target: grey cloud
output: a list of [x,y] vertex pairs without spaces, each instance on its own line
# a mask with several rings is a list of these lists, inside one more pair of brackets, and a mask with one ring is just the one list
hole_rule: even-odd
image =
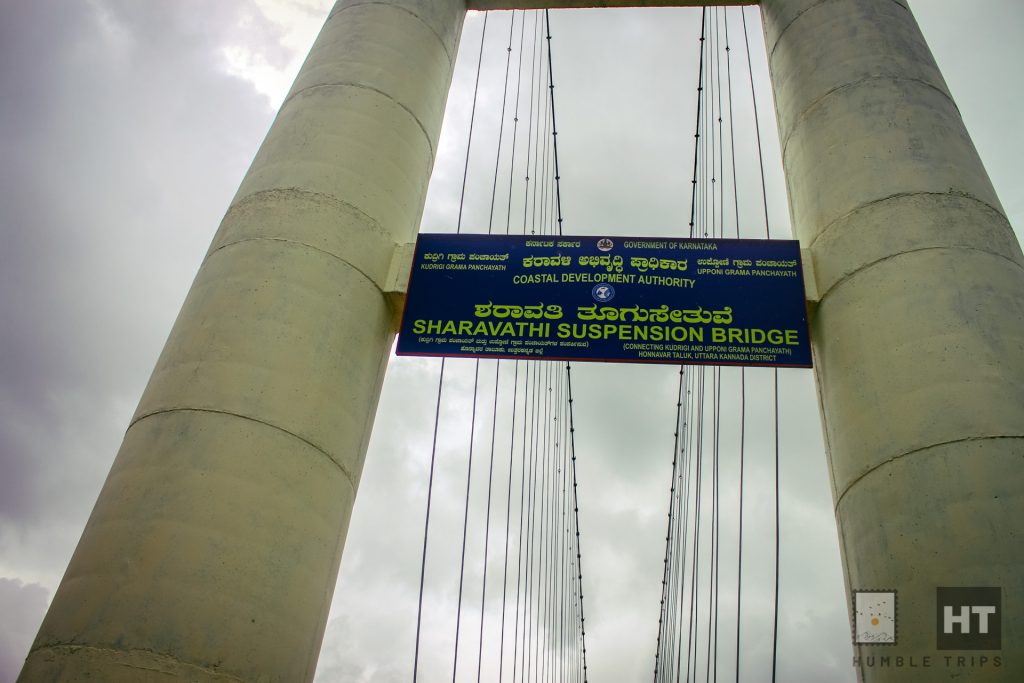
[[[53,588],[64,569],[173,318],[221,215],[273,115],[267,100],[242,81],[225,73],[221,51],[226,42],[251,41],[273,52],[278,28],[259,21],[248,2],[79,2],[0,3],[0,145],[6,160],[0,172],[0,467],[0,571]],[[0,645],[5,655],[28,645],[5,631]],[[34,634],[43,613],[24,613],[23,629]]]
[[18,579],[0,578],[0,614],[4,615],[0,623],[0,683],[13,682],[21,668],[23,661],[47,606],[48,592],[45,588],[37,584],[25,584]]

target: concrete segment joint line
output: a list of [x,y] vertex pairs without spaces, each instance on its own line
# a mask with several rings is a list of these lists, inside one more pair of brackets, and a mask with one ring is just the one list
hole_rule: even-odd
[[[803,10],[793,17],[793,18],[778,34],[775,43],[772,47],[771,53],[767,55],[769,65],[770,65],[775,51],[781,41],[783,36],[796,21],[806,13],[815,9],[830,1],[828,0],[819,0],[821,1]],[[905,10],[908,11],[910,10],[898,0],[890,0]]]
[[851,482],[836,499],[833,512],[838,513],[839,506],[847,493],[858,483],[872,473],[900,459],[928,450],[944,446],[975,441],[981,441],[1005,439],[1024,439],[1024,434],[1017,435],[1004,435],[974,436],[931,444],[896,455],[881,462],[862,473]]
[[916,78],[887,76],[866,76],[866,77],[837,86],[827,91],[808,105],[794,120],[791,128],[781,146],[783,159],[785,158],[790,141],[799,126],[811,112],[832,95],[872,81],[883,81],[917,83],[925,86],[940,93],[950,102],[959,114],[959,109],[949,93],[924,80]]
[[[1003,254],[998,252],[971,246],[955,245],[943,245],[939,246],[931,246],[905,250],[895,254],[891,254],[863,264],[852,271],[844,275],[829,286],[827,290],[821,291],[816,274],[815,281],[818,297],[814,302],[819,305],[836,289],[844,282],[874,265],[906,255],[925,251],[940,250],[953,250],[974,251],[1005,259],[1018,268],[1024,269],[1024,265]],[[905,195],[895,195],[892,197],[901,196],[912,196],[916,194],[943,194],[941,193],[909,193]],[[978,200],[982,205],[989,206],[985,203]],[[812,243],[812,248],[816,239]]]
[[374,5],[380,5],[404,12],[414,17],[417,21],[425,26],[437,39],[448,58],[449,63],[452,63],[453,57],[443,39],[432,26],[431,26],[418,15],[407,8],[396,5],[390,2],[378,2],[371,0],[370,1],[351,4],[329,14],[325,22],[325,25],[346,10],[358,7]]
[[178,407],[159,410],[144,414],[133,420],[126,429],[126,433],[137,424],[145,419],[159,415],[180,412],[199,412],[233,417],[263,425],[288,435],[306,444],[320,453],[337,467],[355,491],[358,487],[357,479],[340,463],[336,460],[323,448],[301,436],[282,427],[254,417],[243,415],[229,411],[206,408],[186,407]]
[[819,305],[824,302],[827,297],[843,283],[854,276],[875,265],[907,255],[927,251],[945,250],[954,251],[973,251],[1005,259],[1015,266],[1024,270],[1024,266],[1000,253],[969,246],[933,246],[910,249],[899,253],[889,255],[862,265],[855,270],[845,275],[834,283],[824,292],[819,292],[819,299],[815,302]]
[[379,89],[371,86],[352,82],[338,82],[334,83],[325,83],[308,86],[293,93],[285,99],[280,108],[282,112],[288,104],[302,94],[324,88],[331,88],[352,87],[376,93],[384,97],[409,114],[424,135],[430,150],[431,165],[433,163],[435,152],[429,133],[414,112],[390,95]]
[[[151,650],[141,649],[122,650],[75,643],[52,643],[30,649],[29,655],[45,650],[71,650],[73,655],[77,650],[87,650],[102,653],[111,653],[118,657],[123,657],[127,654],[140,654],[157,660],[169,660],[178,666],[202,671],[218,679],[240,683],[249,683],[245,680],[229,674],[223,673],[209,667],[184,661],[165,653],[159,653]],[[120,666],[165,674],[171,673],[158,668],[140,666],[124,662],[116,662]]]
[[1012,231],[1008,218],[1003,211],[987,202],[976,197],[962,192],[940,192],[917,191],[913,192],[899,192],[866,202],[834,219],[825,225],[806,248],[813,249],[818,240],[842,221],[869,207],[875,206],[892,200],[918,196],[932,196],[941,197],[952,196],[970,200],[978,203],[987,208],[1002,218],[1008,228]]
[[357,266],[338,255],[315,246],[300,241],[282,238],[272,237],[249,237],[226,243],[219,246],[207,256],[203,263],[215,254],[225,248],[245,243],[261,241],[280,242],[305,247],[311,250],[324,254],[337,260],[351,268],[362,276],[384,296],[383,285],[379,284],[369,275]]
[[305,199],[313,201],[323,201],[327,203],[335,203],[356,214],[373,228],[379,234],[388,236],[391,234],[383,229],[378,221],[350,202],[330,194],[311,191],[295,187],[279,187],[260,190],[244,196],[231,204],[226,212],[228,216],[235,209],[256,201],[275,193],[286,193],[300,195]]

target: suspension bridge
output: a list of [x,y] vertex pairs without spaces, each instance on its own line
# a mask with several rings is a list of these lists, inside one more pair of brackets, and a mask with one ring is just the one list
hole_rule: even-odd
[[[453,233],[564,238],[593,233],[572,218],[576,170],[559,157],[561,92],[557,8],[593,2],[342,2],[337,3],[229,210],[192,288],[20,680],[312,680],[386,362],[407,291],[405,282],[457,54],[473,49],[474,85],[460,176],[452,183]],[[1003,541],[1019,518],[1020,360],[1022,292],[1019,248],[909,9],[895,0],[767,0],[760,4],[795,234],[802,244],[809,324],[852,623],[853,676],[862,681],[1018,680],[1020,671],[999,653],[1020,636],[1021,617],[1003,608],[1020,584],[1018,548]],[[587,538],[611,530],[585,527],[586,507],[612,504],[613,492],[587,487],[588,425],[604,419],[601,391],[581,392],[577,361],[486,358],[438,360],[430,394],[431,442],[421,448],[423,489],[413,640],[393,645],[413,681],[599,681],[590,615],[601,595],[585,589],[605,566],[588,560]],[[776,681],[779,669],[783,483],[779,375],[807,370],[689,364],[656,368],[672,387],[669,404],[639,408],[667,415],[656,456],[664,463],[653,587],[642,681]],[[691,10],[695,32],[677,39],[687,57],[672,88],[691,90],[693,108],[680,114],[680,178],[664,237],[729,240],[789,238],[768,207],[762,118],[773,103],[758,96],[751,59],[755,10],[730,2]],[[983,610],[998,588],[1001,642],[942,647],[942,589],[984,590]],[[486,10],[478,44],[459,43],[465,10]],[[484,59],[503,64],[488,104],[479,99]],[[483,148],[478,127],[498,128]]]

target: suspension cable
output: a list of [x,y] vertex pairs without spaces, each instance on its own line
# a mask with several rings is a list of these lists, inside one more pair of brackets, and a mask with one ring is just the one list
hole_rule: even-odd
[[[492,521],[500,526],[500,512],[491,512],[503,484],[506,498],[497,683],[510,668],[513,682],[588,681],[572,369],[534,360],[495,364],[490,449],[482,537],[482,574],[466,576],[467,547],[480,548],[470,541],[470,499],[481,500],[479,490],[473,494],[473,463],[479,411],[482,440],[488,417],[478,403],[483,384],[479,359],[475,364],[467,462],[452,681],[457,682],[464,588],[480,579],[476,681],[484,680],[485,631],[494,642],[499,630],[484,623],[497,611],[493,582],[499,579],[489,561],[501,551],[490,537]],[[722,477],[730,475],[732,442],[723,438],[723,428],[732,421],[732,382],[722,368],[679,368],[670,487],[655,650],[654,683],[702,678],[708,683],[729,663],[720,631],[722,592],[723,541],[731,554],[728,505],[733,493]],[[500,192],[498,176],[507,165],[509,182],[505,221],[509,234],[516,191],[512,182],[519,171],[523,180],[523,234],[562,235],[564,224],[550,14],[545,9],[543,28],[537,11],[532,30],[531,58],[526,56],[527,13],[520,13],[519,55],[513,55],[517,13],[512,11],[508,29],[504,83],[486,233],[493,232]],[[736,221],[735,236],[740,237],[729,12],[702,10],[689,236],[724,239],[730,218]],[[739,514],[737,544],[735,680],[740,681],[744,539],[744,477],[746,439],[746,373],[739,369]],[[422,551],[413,680],[417,681],[433,485],[439,437],[440,404],[445,392],[445,363],[442,359],[438,383]],[[773,371],[775,484],[775,576],[772,673],[774,682],[777,668],[780,544],[780,479],[778,371]],[[467,140],[456,232],[461,233],[487,25],[485,13]],[[499,483],[504,465],[497,466],[499,411],[511,395],[511,426],[508,439],[508,481]],[[529,125],[524,143],[525,162],[517,157],[521,97],[524,85],[529,88]],[[755,96],[754,108],[766,233],[770,237],[763,156]],[[511,668],[506,665],[506,618],[512,620]],[[516,564],[515,609],[511,615],[510,559]],[[515,106],[510,108],[511,62],[517,60]],[[745,15],[741,10],[749,71],[751,58]],[[519,487],[519,528],[515,528],[514,488]],[[512,149],[502,150],[509,127]],[[731,181],[731,208],[724,192]]]
[[[578,489],[578,482],[576,464],[574,402],[571,377],[571,363],[567,362],[565,366],[566,371],[565,376],[568,404],[572,481],[573,507],[573,522],[575,530],[575,541],[580,632],[583,683],[587,683],[587,661],[584,598],[582,583],[582,560],[580,544]],[[562,236],[564,218],[562,209],[556,121],[555,116],[555,90],[551,42],[552,38],[549,12],[546,8],[544,12],[546,35],[548,46],[548,81],[550,97],[550,108],[553,155],[554,159],[557,234]]]
[[[775,505],[775,561],[774,565],[775,575],[773,621],[772,670],[772,683],[776,681],[777,669],[780,556],[780,524],[779,475],[780,466],[778,428],[778,370],[774,368],[773,376],[774,426],[775,430],[774,449]],[[751,93],[754,109],[755,128],[758,146],[758,154],[763,203],[766,237],[770,239],[770,225],[767,201],[766,183],[757,102],[753,79],[753,72],[751,64],[750,47],[745,13],[741,10],[750,79]]]
[[[428,482],[428,489],[424,528],[424,538],[421,558],[420,579],[412,681],[416,683],[418,676],[425,578],[429,530],[429,525],[437,450],[437,443],[445,368],[445,359],[442,358],[439,375]],[[456,232],[461,232],[461,227],[468,174],[469,161],[483,53],[486,34],[487,17],[485,13],[473,98],[473,104],[468,134]],[[457,637],[456,639],[456,666],[457,664]]]
[[[504,683],[509,668],[513,682],[586,681],[586,654],[579,524],[578,488],[569,370],[541,361],[517,361],[509,365],[495,362],[493,393],[484,389],[489,376],[475,360],[465,476],[459,572],[451,666],[452,683],[469,676],[457,673],[466,656],[465,639],[476,639],[476,680],[486,679],[486,636],[497,642],[498,683]],[[511,229],[516,173],[525,167],[523,203],[523,233],[560,234],[563,223],[553,77],[552,38],[549,13],[534,15],[532,47],[526,43],[527,13],[510,14],[505,51],[505,75],[486,231],[493,235],[500,201],[505,203],[505,233]],[[426,571],[434,503],[433,491],[441,442],[441,403],[453,388],[445,384],[448,362],[440,363],[422,548],[412,681],[418,681],[425,622]],[[477,115],[489,15],[485,15],[481,31],[455,232],[463,233]],[[497,521],[501,485],[505,487],[505,536],[500,580],[495,572],[491,528]],[[480,497],[483,473],[473,463],[484,438],[487,418],[491,420],[485,503]],[[480,602],[468,613],[480,619],[471,637],[462,620],[478,579]],[[518,148],[523,129],[519,123],[525,87],[529,88],[529,124],[521,160]],[[504,465],[498,465],[499,439],[507,439],[508,481],[499,483]],[[511,405],[511,426],[507,435],[499,436],[500,412]],[[482,546],[482,572],[476,576],[466,565]],[[495,579],[502,581],[501,615],[496,615]],[[508,166],[507,203],[497,180]],[[510,101],[513,58],[517,63],[514,107]],[[500,631],[488,624],[491,613],[500,618]],[[476,545],[478,518],[483,524],[481,546]],[[515,29],[519,28],[519,55],[514,55]],[[494,403],[485,410],[485,393]],[[511,586],[514,562],[515,586]]]

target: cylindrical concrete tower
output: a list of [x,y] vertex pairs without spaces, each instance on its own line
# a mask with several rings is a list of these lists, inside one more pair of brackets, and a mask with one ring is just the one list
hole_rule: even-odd
[[[804,247],[811,249],[821,301],[812,313],[812,344],[848,589],[897,591],[897,644],[857,647],[860,680],[908,683],[945,680],[1020,681],[1021,663],[991,664],[999,652],[937,651],[937,587],[997,587],[1003,590],[1002,639],[1019,647],[1024,637],[1024,541],[1024,257],[955,105],[906,2],[899,0],[763,0],[762,6],[793,224]],[[878,656],[932,656],[931,668],[880,666]],[[989,666],[959,667],[956,655],[987,655]]]
[[465,9],[462,0],[342,0],[336,4],[225,217],[182,308],[81,539],[25,664],[19,681],[250,681],[301,682],[313,677],[352,506],[393,334],[393,313],[383,290],[395,245],[415,238],[435,152]]

